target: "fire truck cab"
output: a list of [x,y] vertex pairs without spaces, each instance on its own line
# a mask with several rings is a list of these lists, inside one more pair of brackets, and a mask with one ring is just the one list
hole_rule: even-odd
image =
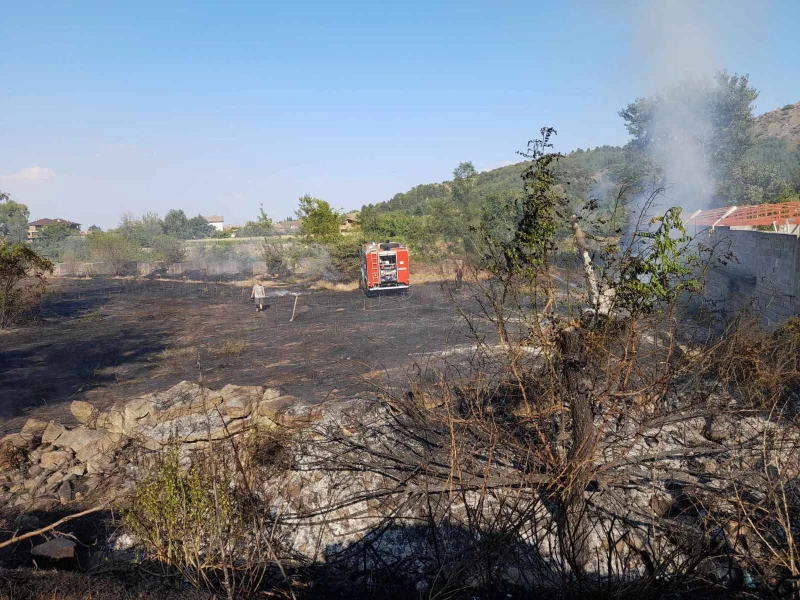
[[365,243],[362,248],[361,285],[367,296],[376,295],[383,291],[396,290],[406,290],[410,287],[409,254],[408,249],[400,244],[392,242],[380,243]]

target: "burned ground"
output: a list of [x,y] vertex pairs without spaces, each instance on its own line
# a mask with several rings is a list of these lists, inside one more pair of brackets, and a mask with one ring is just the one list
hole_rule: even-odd
[[[402,381],[409,375],[417,375],[439,351],[470,342],[445,292],[437,283],[415,287],[409,295],[366,299],[362,293],[270,288],[269,309],[256,314],[247,289],[230,284],[111,279],[73,280],[55,280],[34,323],[0,334],[0,432],[17,430],[29,416],[70,422],[69,403],[77,398],[90,401],[101,409],[128,398],[169,387],[182,380],[198,380],[201,368],[204,383],[214,388],[228,384],[273,386],[309,402],[372,391],[389,381]],[[297,292],[298,296],[294,322],[290,322]]]

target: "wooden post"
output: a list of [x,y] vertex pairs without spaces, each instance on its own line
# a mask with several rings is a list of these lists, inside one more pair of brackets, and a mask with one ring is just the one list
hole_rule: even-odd
[[295,300],[294,302],[292,316],[289,322],[293,322],[295,316],[295,312],[297,303],[299,296],[297,295],[295,295]]

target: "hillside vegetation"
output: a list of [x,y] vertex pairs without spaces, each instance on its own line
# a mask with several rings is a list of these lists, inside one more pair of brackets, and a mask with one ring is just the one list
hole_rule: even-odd
[[800,102],[793,104],[788,104],[779,109],[768,112],[756,118],[754,124],[754,136],[759,139],[764,138],[777,138],[786,141],[796,149],[800,144]]

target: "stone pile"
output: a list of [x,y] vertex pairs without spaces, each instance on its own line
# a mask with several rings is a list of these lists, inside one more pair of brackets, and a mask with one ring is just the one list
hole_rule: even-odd
[[313,409],[297,410],[298,401],[274,388],[228,385],[217,391],[205,389],[194,383],[184,381],[165,391],[146,395],[101,411],[88,402],[74,401],[70,410],[80,425],[70,428],[56,422],[29,419],[20,432],[8,435],[0,440],[0,505],[22,512],[49,510],[74,500],[79,501],[100,488],[102,482],[120,474],[131,467],[128,461],[119,460],[121,453],[133,446],[155,451],[169,444],[177,444],[186,449],[201,447],[210,440],[219,440],[248,431],[265,430],[311,417]]
[[[392,404],[372,397],[332,400],[322,409],[265,387],[228,385],[215,392],[191,383],[183,382],[167,390],[120,403],[103,412],[86,402],[74,402],[70,409],[80,425],[72,428],[30,419],[20,432],[0,439],[0,503],[20,512],[46,510],[96,494],[119,499],[141,475],[129,451],[154,451],[176,444],[188,453],[213,441],[276,428],[292,427],[292,435],[272,439],[275,444],[247,458],[262,469],[252,488],[269,514],[281,515],[272,528],[286,548],[312,562],[350,564],[364,569],[367,554],[359,548],[370,546],[370,565],[425,572],[425,565],[437,565],[444,547],[447,563],[474,549],[473,515],[480,514],[487,521],[535,517],[535,527],[520,530],[514,551],[554,564],[563,562],[554,525],[558,516],[534,482],[526,483],[515,464],[498,461],[478,472],[475,481],[465,478],[464,493],[450,494],[451,446],[447,428],[408,418]],[[800,445],[800,430],[777,423],[769,415],[743,412],[723,397],[711,409],[609,427],[599,420],[596,427],[604,432],[597,451],[593,480],[586,492],[593,506],[584,542],[587,556],[602,557],[612,546],[620,567],[644,574],[647,555],[658,541],[658,552],[688,560],[681,536],[691,539],[713,536],[735,548],[738,538],[745,539],[751,556],[758,556],[759,536],[725,521],[738,510],[737,498],[744,488],[749,502],[766,502],[764,478],[772,468],[792,480],[800,477],[792,452]],[[498,567],[502,577],[520,586],[532,586],[541,574],[535,565],[522,573],[513,562]],[[717,578],[729,577],[730,561],[725,557],[708,563]],[[597,559],[586,568],[601,577],[613,575],[609,562]],[[705,512],[686,510],[685,506],[713,506],[718,523]],[[130,539],[124,548],[112,543],[106,550],[112,556],[138,542]],[[680,537],[654,536],[654,522],[662,529]],[[440,508],[431,508],[428,497],[443,501]],[[436,537],[427,528],[429,522],[438,522]],[[483,476],[488,484],[485,497],[479,491]],[[514,482],[531,486],[520,495]],[[68,555],[69,547],[50,549]],[[441,536],[444,546],[431,542]]]

